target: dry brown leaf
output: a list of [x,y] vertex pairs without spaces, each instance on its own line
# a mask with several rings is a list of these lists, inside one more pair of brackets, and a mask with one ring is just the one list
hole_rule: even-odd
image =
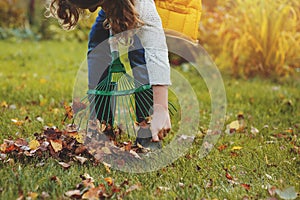
[[75,159],[81,163],[82,164],[84,164],[88,159],[84,157],[79,156],[75,156]]
[[133,185],[128,188],[125,193],[125,195],[126,195],[131,192],[135,190],[140,190],[142,187],[141,183],[139,183],[134,185]]
[[71,168],[70,167],[71,165],[67,163],[63,162],[58,162],[59,166],[60,165],[65,169]]
[[103,191],[99,190],[99,188],[90,188],[89,190],[82,195],[82,199],[95,200],[99,200],[100,193]]

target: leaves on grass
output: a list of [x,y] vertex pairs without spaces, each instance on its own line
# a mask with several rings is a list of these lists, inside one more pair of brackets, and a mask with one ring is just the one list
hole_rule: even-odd
[[226,127],[225,133],[230,134],[232,134],[238,132],[244,132],[246,127],[246,123],[244,119],[244,115],[241,113],[239,113],[237,117],[237,120],[235,120],[228,124]]
[[80,176],[82,180],[81,183],[77,184],[76,188],[72,190],[65,192],[65,196],[72,198],[81,199],[97,200],[100,199],[122,199],[130,193],[136,190],[140,190],[142,187],[140,183],[135,184],[128,187],[129,183],[126,179],[123,183],[119,185],[115,184],[114,180],[110,177],[104,178],[99,182],[104,182],[97,185],[95,185],[95,183],[94,178],[87,174],[85,174]]

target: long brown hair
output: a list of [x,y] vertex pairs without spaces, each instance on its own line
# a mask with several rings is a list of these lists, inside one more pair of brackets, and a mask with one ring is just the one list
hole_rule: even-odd
[[107,18],[104,23],[104,27],[111,28],[114,34],[121,33],[121,32],[137,28],[144,23],[139,19],[139,16],[134,6],[134,0],[51,0],[51,2],[48,6],[47,9],[49,12],[48,16],[52,16],[58,18],[61,22],[62,26],[67,29],[71,29],[75,27],[80,17],[84,10],[96,5],[100,5],[105,12]]

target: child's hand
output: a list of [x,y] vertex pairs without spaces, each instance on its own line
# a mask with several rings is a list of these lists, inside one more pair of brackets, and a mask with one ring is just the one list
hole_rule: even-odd
[[163,139],[171,129],[171,125],[170,118],[168,110],[159,105],[154,105],[154,112],[151,123],[152,141],[155,142],[157,142]]

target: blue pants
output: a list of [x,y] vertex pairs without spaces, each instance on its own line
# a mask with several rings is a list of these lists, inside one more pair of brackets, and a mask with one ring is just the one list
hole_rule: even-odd
[[[95,89],[96,84],[102,81],[107,75],[107,68],[110,64],[111,60],[110,50],[108,42],[109,35],[109,31],[103,27],[103,23],[106,18],[106,16],[103,10],[100,10],[97,17],[95,22],[93,25],[89,35],[88,50],[88,63],[89,89]],[[133,44],[129,48],[128,53],[128,57],[133,73],[134,78],[141,83],[145,84],[149,84],[149,79],[148,72],[146,66],[144,50],[138,37],[134,36]],[[143,121],[145,117],[150,116],[150,106],[148,106],[138,109],[138,105],[153,105],[153,95],[151,90],[151,100],[143,98],[143,92],[137,93],[135,98],[136,108],[136,120],[139,122]],[[105,113],[104,116],[96,116],[100,121],[104,120],[109,123],[111,120],[109,116],[113,116],[111,113],[115,111],[110,111],[110,113]],[[105,111],[105,105],[101,105],[101,103],[96,103],[95,108],[97,110]],[[96,54],[90,53],[101,43],[100,49],[95,50]],[[101,62],[99,62],[99,57],[100,55]],[[101,102],[96,99],[95,103],[96,102]]]

